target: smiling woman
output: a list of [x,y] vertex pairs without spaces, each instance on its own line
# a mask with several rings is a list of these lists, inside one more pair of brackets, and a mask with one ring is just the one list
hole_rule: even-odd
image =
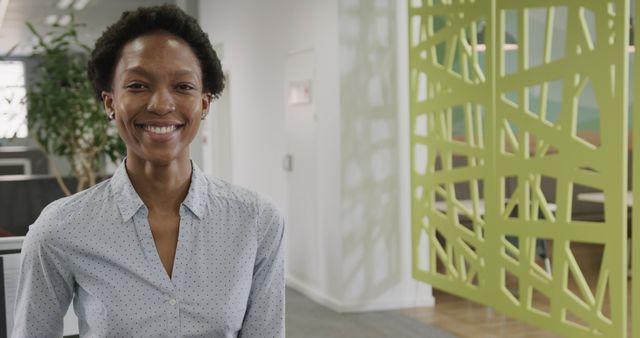
[[154,337],[284,337],[283,219],[272,203],[254,193],[219,180],[207,178],[190,159],[189,147],[208,111],[212,99],[218,97],[224,86],[220,63],[207,37],[195,20],[174,6],[164,5],[124,13],[119,21],[108,28],[97,42],[89,64],[89,75],[96,94],[102,101],[108,117],[116,126],[127,147],[127,157],[112,178],[92,188],[49,205],[29,230],[23,249],[13,337],[60,337],[62,330],[62,318],[73,298],[81,336]]
[[202,79],[199,62],[186,41],[179,37],[165,31],[157,31],[138,37],[124,46],[114,72],[112,91],[105,91],[101,93],[107,111],[113,112],[119,132],[127,145],[129,162],[137,167],[145,162],[167,165],[179,158],[178,162],[189,164],[188,147],[197,133],[201,120],[206,116],[212,97],[203,91]]

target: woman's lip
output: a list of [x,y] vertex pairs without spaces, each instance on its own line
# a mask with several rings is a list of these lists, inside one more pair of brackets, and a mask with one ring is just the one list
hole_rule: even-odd
[[170,123],[136,123],[135,125],[139,127],[143,127],[147,126],[154,127],[166,127],[175,126],[179,128],[180,127],[184,125],[181,123],[176,123],[178,122],[173,123],[169,122]]
[[136,125],[136,127],[144,130],[149,132],[153,132],[154,131],[150,129],[172,129],[171,132],[179,129],[184,126],[182,125]]

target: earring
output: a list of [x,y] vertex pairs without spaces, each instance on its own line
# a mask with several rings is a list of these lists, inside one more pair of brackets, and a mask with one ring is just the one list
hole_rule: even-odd
[[110,111],[108,114],[108,119],[110,120],[114,120],[115,118],[115,111]]
[[201,120],[205,120],[207,115],[208,115],[208,110],[204,110],[206,111],[203,111],[201,118]]

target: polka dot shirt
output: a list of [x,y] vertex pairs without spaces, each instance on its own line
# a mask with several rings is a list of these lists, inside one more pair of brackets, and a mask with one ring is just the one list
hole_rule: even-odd
[[63,317],[72,299],[78,319],[81,337],[284,337],[283,218],[272,204],[254,193],[219,180],[207,178],[194,164],[188,195],[180,206],[180,227],[172,278],[166,273],[158,255],[147,218],[148,210],[133,188],[123,163],[111,179],[82,192],[50,204],[30,228],[23,247],[13,337],[62,337]]

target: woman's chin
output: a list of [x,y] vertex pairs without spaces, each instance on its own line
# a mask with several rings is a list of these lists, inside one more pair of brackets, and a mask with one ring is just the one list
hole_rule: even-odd
[[137,154],[133,155],[136,162],[148,163],[154,166],[167,166],[177,162],[189,160],[189,154],[178,154],[171,152],[159,152],[155,151],[153,152],[145,152],[142,154]]

